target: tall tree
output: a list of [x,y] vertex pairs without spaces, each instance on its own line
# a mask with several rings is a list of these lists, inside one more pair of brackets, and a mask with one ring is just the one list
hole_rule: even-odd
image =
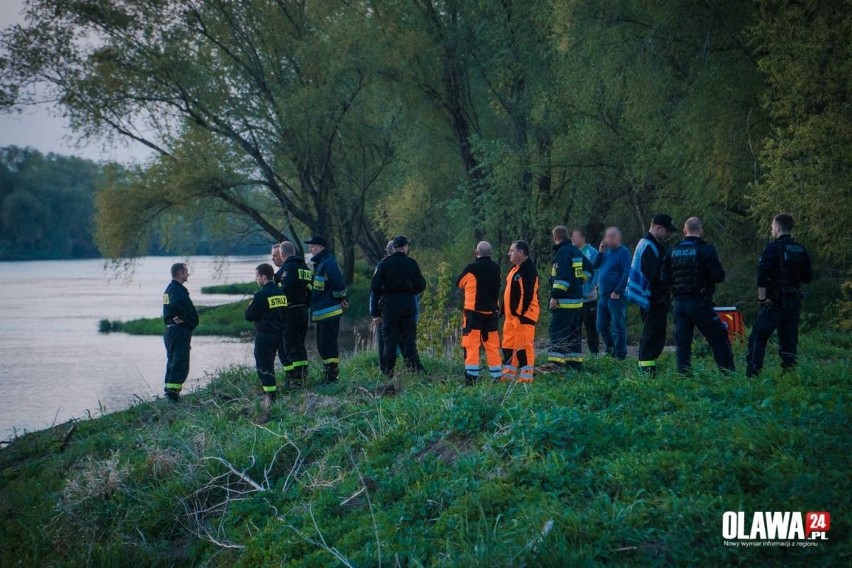
[[[139,201],[158,215],[132,215],[132,203],[110,208],[120,197],[103,197],[100,217],[102,248],[113,256],[138,253],[139,233],[160,214],[176,206],[202,207],[212,199],[251,219],[276,240],[299,237],[304,231],[337,236],[351,277],[357,244],[374,256],[381,254],[363,216],[367,200],[376,196],[364,192],[353,208],[350,187],[341,186],[341,179],[356,170],[360,179],[377,178],[393,156],[393,152],[363,152],[362,128],[383,128],[384,121],[372,127],[375,113],[364,112],[363,95],[375,79],[369,29],[361,4],[260,0],[68,2],[64,0],[36,0],[27,5],[28,25],[11,28],[2,38],[6,89],[19,104],[34,92],[25,87],[46,83],[53,89],[74,126],[86,135],[117,134],[131,138],[153,149],[157,155],[150,174],[135,177],[132,194],[149,194]],[[130,219],[138,219],[124,228],[108,227]]]

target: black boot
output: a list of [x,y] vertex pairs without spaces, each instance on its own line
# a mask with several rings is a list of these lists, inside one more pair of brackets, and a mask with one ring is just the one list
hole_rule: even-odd
[[473,386],[477,383],[478,377],[470,374],[469,373],[465,373],[465,386]]
[[325,366],[325,378],[322,384],[333,384],[339,381],[339,369],[338,365],[331,364]]
[[166,390],[165,395],[167,400],[172,403],[176,403],[180,402],[180,395],[178,391],[170,390]]

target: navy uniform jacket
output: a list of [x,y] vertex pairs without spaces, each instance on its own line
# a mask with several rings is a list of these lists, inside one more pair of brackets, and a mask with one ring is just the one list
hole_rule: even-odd
[[781,235],[780,237],[767,245],[761,255],[758,270],[757,286],[767,289],[768,298],[778,298],[783,295],[798,293],[801,285],[811,282],[813,278],[811,259],[806,249],[789,235]]
[[185,286],[177,281],[173,279],[167,287],[163,295],[163,320],[166,325],[175,325],[174,318],[178,317],[184,321],[180,325],[192,330],[199,324],[199,317],[196,309]]
[[306,306],[310,304],[311,292],[312,272],[307,265],[301,256],[291,256],[285,262],[279,271],[280,278],[277,283],[282,293],[286,296],[288,303],[288,307],[302,306]]
[[245,319],[255,324],[256,332],[274,334],[282,332],[285,326],[285,312],[288,304],[287,299],[281,292],[274,282],[268,282],[257,291],[245,312]]
[[314,265],[311,302],[312,314],[312,320],[316,322],[342,316],[343,312],[342,302],[346,299],[347,290],[344,278],[334,257],[327,248],[311,259]]
[[394,309],[410,310],[413,316],[416,312],[415,296],[423,293],[426,287],[426,282],[417,262],[402,252],[396,252],[381,261],[374,274],[371,285],[371,309],[373,317],[380,317],[383,310]]
[[582,307],[584,292],[584,284],[595,270],[594,266],[584,254],[568,240],[555,246],[556,252],[552,268],[550,281],[551,287],[551,298],[557,300],[559,308],[573,308]]
[[661,278],[661,284],[665,287],[671,286],[675,298],[685,298],[692,297],[710,299],[715,292],[715,285],[724,281],[726,274],[715,248],[701,238],[689,236],[672,248],[667,255],[663,264]]

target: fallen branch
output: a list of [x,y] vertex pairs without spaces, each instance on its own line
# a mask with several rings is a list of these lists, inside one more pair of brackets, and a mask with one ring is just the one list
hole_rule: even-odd
[[59,447],[59,451],[63,452],[69,443],[72,436],[75,432],[78,426],[78,425],[75,421],[68,430],[63,436],[60,443]]
[[263,492],[267,490],[244,473],[239,471],[235,467],[225,460],[217,456],[209,456],[201,459],[204,460],[213,460],[217,461],[229,469],[229,471],[259,492]]

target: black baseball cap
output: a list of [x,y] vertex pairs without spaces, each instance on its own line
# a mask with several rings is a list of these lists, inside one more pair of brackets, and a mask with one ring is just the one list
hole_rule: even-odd
[[400,235],[395,237],[392,242],[393,248],[401,248],[410,244],[408,238]]
[[315,235],[310,239],[304,242],[305,244],[312,245],[318,245],[323,247],[328,248],[328,241],[324,237]]
[[671,216],[663,213],[659,213],[654,215],[651,222],[656,225],[660,225],[664,227],[669,233],[673,233],[677,232],[677,228],[674,225]]

